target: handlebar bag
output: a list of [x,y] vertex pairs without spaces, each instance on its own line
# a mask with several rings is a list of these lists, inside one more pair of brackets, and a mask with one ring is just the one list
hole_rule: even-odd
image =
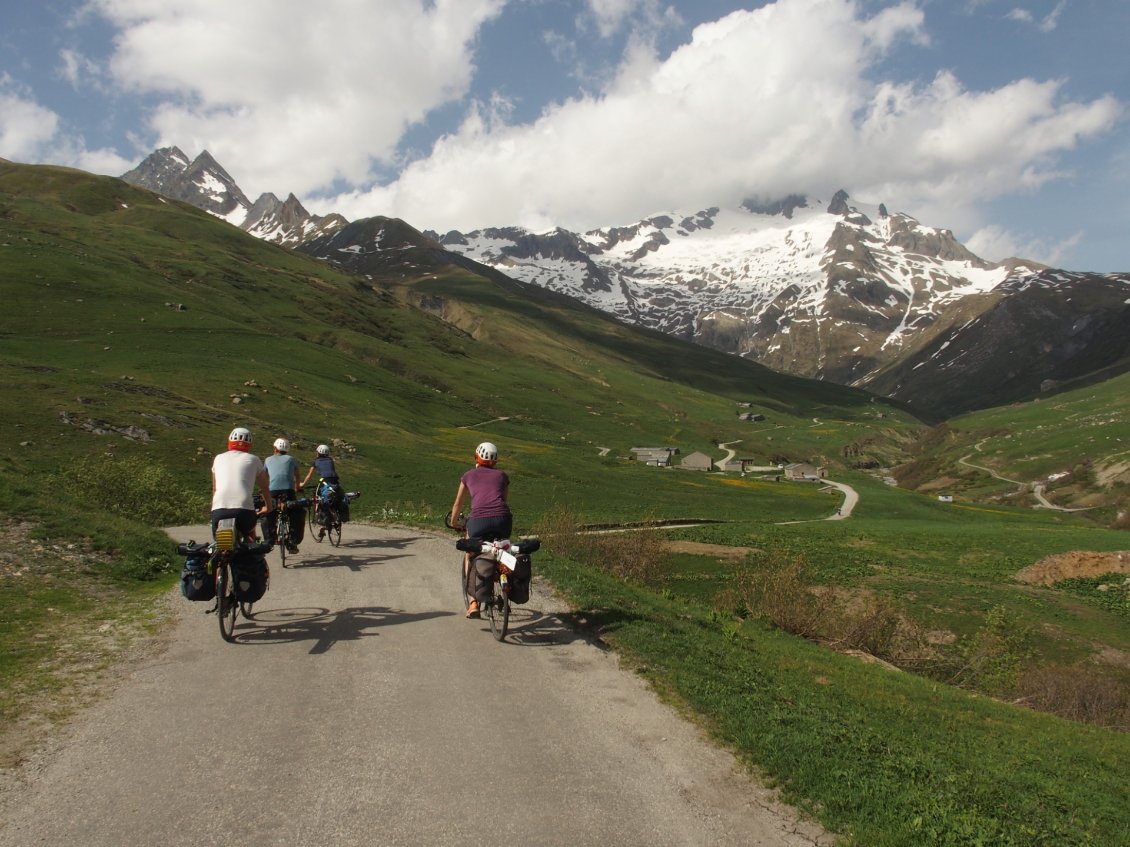
[[197,602],[214,600],[216,594],[214,578],[208,571],[209,556],[206,548],[188,553],[182,570],[180,580],[182,595],[188,600]]
[[481,551],[483,541],[481,538],[473,537],[471,538],[460,538],[455,543],[456,549],[463,552],[478,553]]

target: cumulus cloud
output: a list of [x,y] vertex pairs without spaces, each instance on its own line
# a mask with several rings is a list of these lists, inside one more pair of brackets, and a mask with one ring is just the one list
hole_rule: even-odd
[[1051,242],[1022,236],[998,226],[992,225],[983,228],[974,233],[966,242],[966,246],[978,256],[991,261],[1001,261],[1007,258],[1021,257],[1039,262],[1053,267],[1061,267],[1063,261],[1082,240],[1082,233],[1077,233],[1067,238]]
[[177,144],[187,151],[208,148],[252,196],[267,190],[306,193],[340,180],[350,184],[370,182],[377,166],[395,163],[397,143],[408,128],[441,104],[464,97],[472,74],[474,39],[480,26],[500,12],[506,0],[389,0],[379,3],[327,0],[312,5],[302,0],[182,0],[175,4],[158,4],[137,0],[90,0],[90,8],[118,30],[108,72],[122,90],[154,96],[159,102],[148,118],[158,145]]
[[638,33],[643,33],[647,39],[656,31],[668,25],[679,23],[681,19],[676,9],[658,0],[586,0],[587,13],[595,25],[601,37],[608,38],[626,26],[630,26]]
[[[840,186],[861,199],[883,200],[905,209],[931,209],[958,227],[978,201],[1057,178],[1057,154],[1111,128],[1121,108],[1112,96],[1085,103],[1061,101],[1061,83],[1021,80],[991,91],[968,91],[953,74],[944,71],[928,82],[875,81],[879,62],[895,44],[928,44],[924,13],[915,1],[896,3],[869,17],[855,0],[779,0],[756,10],[738,12],[696,28],[688,42],[663,59],[641,41],[630,44],[617,75],[601,91],[549,106],[534,122],[515,126],[487,105],[476,104],[458,129],[437,142],[428,157],[409,164],[392,184],[339,196],[325,203],[349,216],[388,214],[440,229],[516,223],[535,228],[554,224],[576,228],[630,221],[653,212],[735,202],[752,195],[768,200],[795,192],[825,198]],[[607,12],[627,8],[609,0]]]
[[19,162],[58,164],[96,173],[117,175],[128,169],[131,164],[115,152],[107,149],[88,150],[82,135],[67,132],[59,116],[53,111],[43,106],[13,82],[9,75],[0,75],[0,156]]
[[23,95],[13,84],[6,74],[0,78],[0,155],[14,161],[41,162],[40,151],[55,137],[60,119],[55,113]]

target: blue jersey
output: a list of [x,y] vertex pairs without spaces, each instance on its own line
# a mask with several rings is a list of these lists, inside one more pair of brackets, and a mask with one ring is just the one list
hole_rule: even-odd
[[275,454],[264,460],[264,465],[269,477],[269,486],[271,491],[286,491],[295,489],[295,477],[299,469],[299,463],[296,458],[288,454]]

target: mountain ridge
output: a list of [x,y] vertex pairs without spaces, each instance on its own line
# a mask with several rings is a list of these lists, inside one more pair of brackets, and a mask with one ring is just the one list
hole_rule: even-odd
[[[311,216],[292,193],[284,203],[267,193],[252,204],[206,151],[191,161],[176,147],[157,150],[124,179],[196,205],[259,237],[362,273],[412,268],[437,249],[535,286],[569,296],[627,322],[757,361],[779,371],[891,394],[929,419],[939,419],[992,404],[995,394],[970,392],[964,383],[1008,366],[1009,351],[1024,346],[1025,337],[1063,338],[1056,315],[1074,313],[1070,304],[1076,285],[1108,289],[1110,296],[1088,299],[1103,313],[1096,322],[1117,338],[1089,337],[1101,355],[1036,355],[1027,376],[1011,384],[1008,399],[1029,399],[1089,376],[1081,369],[1097,363],[1096,375],[1128,367],[1119,351],[1130,343],[1117,290],[1130,288],[1130,275],[1071,273],[1017,257],[990,263],[973,254],[947,229],[926,226],[909,214],[854,201],[841,189],[826,202],[796,194],[777,199],[748,199],[738,207],[655,214],[637,222],[578,233],[559,228],[537,233],[515,226],[442,234],[378,216],[350,222],[340,215]],[[957,377],[941,380],[935,371],[942,346],[980,352],[946,359]],[[1010,321],[973,320],[1015,298]],[[387,235],[401,225],[417,234],[407,242]],[[423,258],[403,252],[423,249]]]

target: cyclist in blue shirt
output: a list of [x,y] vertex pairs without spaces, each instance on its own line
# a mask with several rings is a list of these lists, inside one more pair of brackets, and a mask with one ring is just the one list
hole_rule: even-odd
[[[299,461],[289,453],[289,441],[280,437],[273,442],[274,453],[264,461],[264,466],[269,478],[269,485],[272,498],[271,505],[273,509],[275,497],[284,497],[289,503],[297,498],[297,491],[304,487],[298,482],[299,470]],[[298,546],[304,538],[305,520],[305,509],[293,508],[290,512],[290,538],[281,540],[271,538],[274,530],[273,520],[268,517],[265,535],[275,543],[285,543],[288,552],[293,554],[298,552]]]

